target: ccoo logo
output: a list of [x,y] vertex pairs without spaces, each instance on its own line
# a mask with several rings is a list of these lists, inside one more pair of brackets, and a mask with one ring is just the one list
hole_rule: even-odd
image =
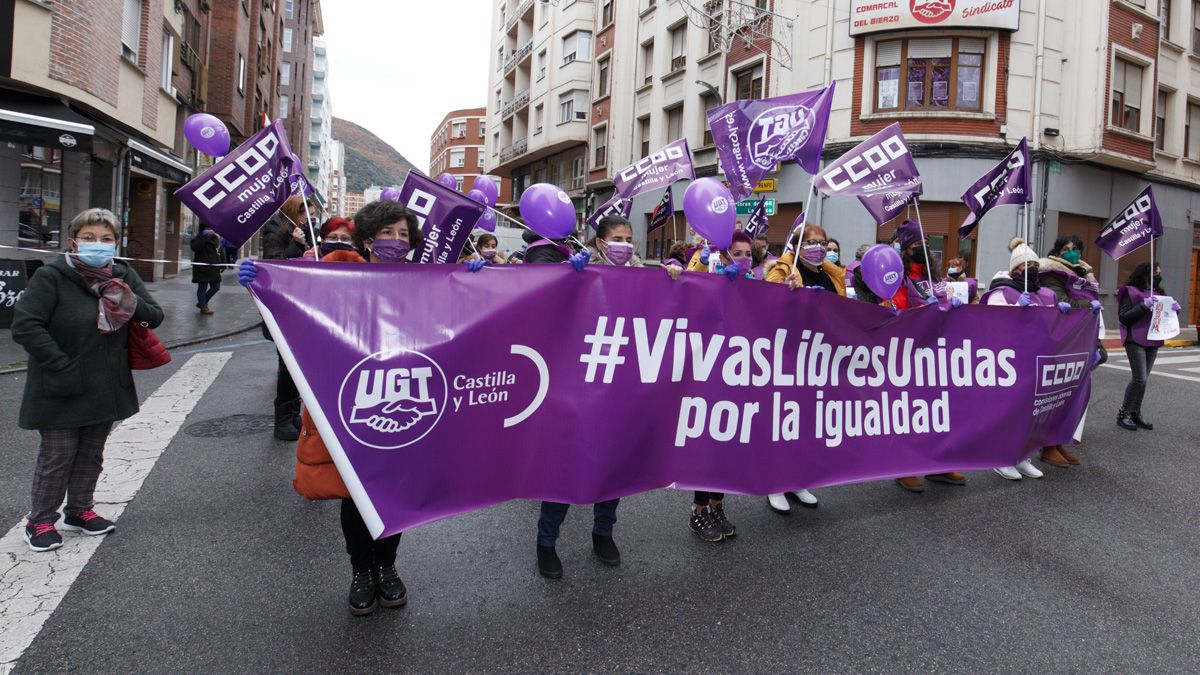
[[402,349],[381,351],[366,357],[352,368],[343,381],[339,395],[339,414],[344,428],[358,442],[369,447],[385,450],[401,448],[419,441],[435,427],[444,412],[448,394],[446,378],[439,365],[423,353]]
[[751,163],[762,169],[772,169],[780,160],[789,158],[796,154],[808,140],[815,124],[815,118],[812,110],[802,106],[787,106],[772,108],[758,115],[752,123],[748,142]]
[[923,23],[932,24],[940,23],[954,11],[955,0],[910,0],[910,10],[914,18]]

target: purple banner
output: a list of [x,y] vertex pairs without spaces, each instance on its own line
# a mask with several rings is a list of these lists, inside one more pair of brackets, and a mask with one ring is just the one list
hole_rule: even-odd
[[810,174],[817,172],[824,143],[835,84],[827,88],[761,100],[740,100],[708,110],[707,116],[719,157],[720,164],[735,200],[740,200],[750,196],[762,178],[782,161],[794,160]]
[[293,172],[293,161],[282,121],[276,121],[258,132],[204,172],[174,193],[204,223],[236,246],[240,246],[251,238],[293,193],[289,178]]
[[1098,247],[1114,259],[1119,259],[1163,235],[1163,224],[1154,197],[1151,186],[1147,186],[1123,211],[1105,225],[1096,241]]
[[695,178],[690,150],[686,139],[678,139],[651,155],[623,169],[614,176],[613,180],[616,194],[628,200],[638,194],[658,188],[666,187],[679,180],[686,179],[691,180]]
[[817,189],[827,195],[857,195],[879,224],[889,220],[906,207],[914,195],[920,195],[923,190],[922,181],[899,125],[895,123],[855,147],[821,171],[815,178]]
[[618,215],[627,219],[632,209],[632,199],[623,198],[618,194],[614,194],[614,196],[604,203],[592,214],[585,219],[585,223],[593,229],[597,228],[600,220],[606,216],[611,215]]
[[765,197],[762,197],[751,214],[747,222],[744,227],[744,232],[752,238],[763,232],[766,232],[768,227],[768,217],[766,213],[765,201]]
[[[659,271],[595,266],[578,273],[559,265],[488,268],[474,275],[457,266],[403,265],[262,261],[251,291],[329,451],[373,535],[380,536],[515,498],[587,504],[667,486],[758,495],[841,483],[1014,465],[1043,446],[1068,442],[1086,407],[1098,319],[1089,311],[971,305],[944,312],[932,306],[900,313],[826,293],[792,293],[787,286],[693,274],[674,282]],[[503,320],[517,306],[524,308],[520,322]]]
[[959,228],[959,238],[967,238],[975,228],[977,223],[988,211],[997,206],[1003,205],[1032,203],[1032,194],[1030,184],[1030,166],[1027,138],[1023,138],[1017,147],[1003,160],[968,188],[963,194],[961,198],[971,212]]
[[471,232],[486,208],[466,196],[414,171],[409,171],[400,191],[400,202],[418,217],[424,241],[422,250],[412,259],[415,263],[455,263],[468,240]]
[[647,229],[647,234],[656,230],[664,226],[673,217],[675,213],[671,188],[669,186],[665,191],[659,203],[654,209],[649,223]]

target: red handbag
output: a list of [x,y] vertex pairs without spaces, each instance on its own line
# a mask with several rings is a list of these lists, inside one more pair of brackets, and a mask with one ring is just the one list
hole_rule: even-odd
[[130,321],[130,327],[128,343],[130,369],[143,370],[156,368],[171,362],[171,356],[162,343],[145,322]]

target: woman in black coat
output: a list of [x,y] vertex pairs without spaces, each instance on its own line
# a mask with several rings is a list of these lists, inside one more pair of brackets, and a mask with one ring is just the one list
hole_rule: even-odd
[[209,301],[219,292],[221,283],[221,255],[219,247],[219,235],[206,225],[201,222],[197,233],[191,240],[190,245],[193,252],[192,280],[197,286],[197,305],[201,314],[207,316],[215,313],[209,308]]

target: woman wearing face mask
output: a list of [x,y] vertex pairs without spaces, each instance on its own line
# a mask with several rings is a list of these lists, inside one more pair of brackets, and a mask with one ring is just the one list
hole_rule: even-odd
[[978,279],[967,276],[965,259],[957,257],[949,260],[947,264],[945,281],[948,283],[967,283],[967,294],[969,303],[974,303],[978,302]]
[[742,231],[738,230],[733,233],[729,248],[715,253],[709,245],[704,245],[693,255],[687,271],[705,273],[709,272],[710,264],[713,260],[713,255],[717,256],[715,262],[715,272],[726,276],[731,279],[738,278],[755,279],[752,271],[753,267],[752,239]]
[[837,266],[844,268],[846,266],[841,262],[840,251],[840,243],[835,239],[830,238],[827,243],[825,259]]
[[[1150,262],[1138,264],[1117,294],[1121,337],[1128,358],[1132,377],[1126,389],[1122,406],[1118,414],[1118,425],[1127,430],[1135,431],[1139,429],[1152,430],[1154,426],[1143,419],[1141,411],[1147,380],[1155,362],[1158,350],[1163,344],[1163,340],[1153,340],[1147,337],[1154,306],[1162,300],[1157,296],[1166,294],[1161,285],[1161,267],[1156,265],[1151,278]],[[1175,312],[1180,311],[1180,306],[1176,301],[1172,307]]]
[[[406,588],[394,566],[401,533],[374,540],[352,500],[310,416],[304,411],[300,438],[297,447],[297,471],[293,486],[299,494],[313,500],[340,499],[340,523],[353,573],[348,600],[350,612],[357,616],[370,614],[381,604],[386,608],[406,605]],[[376,201],[366,205],[355,215],[353,225],[343,219],[333,219],[326,224],[328,231],[324,236],[323,262],[364,262],[355,249],[369,251],[369,262],[404,263],[410,248],[420,249],[422,237],[416,217],[398,202]],[[239,269],[239,283],[248,286],[258,276],[254,260],[244,260]],[[341,241],[346,234],[351,237],[351,242]]]
[[354,251],[353,236],[354,227],[352,222],[339,216],[327,220],[318,230],[319,242],[318,246],[305,251],[304,257],[317,258],[318,251],[322,262],[329,254],[339,251]]
[[[836,240],[830,241],[822,227],[814,224],[805,224],[800,235],[798,264],[795,251],[787,249],[768,274],[766,281],[776,283],[787,283],[793,291],[800,287],[833,292],[840,296],[846,296],[845,270],[828,257],[830,244],[837,244]],[[771,509],[780,514],[790,514],[789,496],[794,497],[800,505],[811,508],[818,507],[818,500],[809,490],[803,489],[788,493],[777,493],[768,495],[768,502]],[[793,263],[797,269],[792,271]]]
[[479,265],[508,264],[508,259],[498,249],[498,240],[495,235],[488,233],[481,233],[474,240],[470,251],[458,261],[462,263],[469,263],[477,260]]
[[32,485],[32,506],[23,535],[32,551],[47,551],[60,547],[63,541],[55,526],[65,496],[66,504],[63,529],[98,536],[114,530],[116,525],[94,512],[93,493],[101,473],[104,445],[114,422],[134,415],[140,407],[129,364],[129,321],[137,321],[153,328],[162,323],[163,311],[147,291],[138,274],[125,263],[114,260],[118,232],[114,213],[94,207],[77,215],[70,224],[70,252],[47,263],[35,273],[15,307],[11,331],[13,340],[27,349],[29,366],[19,416],[19,427],[38,430],[42,437]]
[[[633,232],[630,222],[622,216],[611,215],[603,218],[598,223],[595,236],[588,244],[590,261],[596,264],[626,267],[643,267],[644,263],[634,252]],[[674,265],[664,265],[663,267],[672,279],[678,279],[683,271],[682,267]]]

